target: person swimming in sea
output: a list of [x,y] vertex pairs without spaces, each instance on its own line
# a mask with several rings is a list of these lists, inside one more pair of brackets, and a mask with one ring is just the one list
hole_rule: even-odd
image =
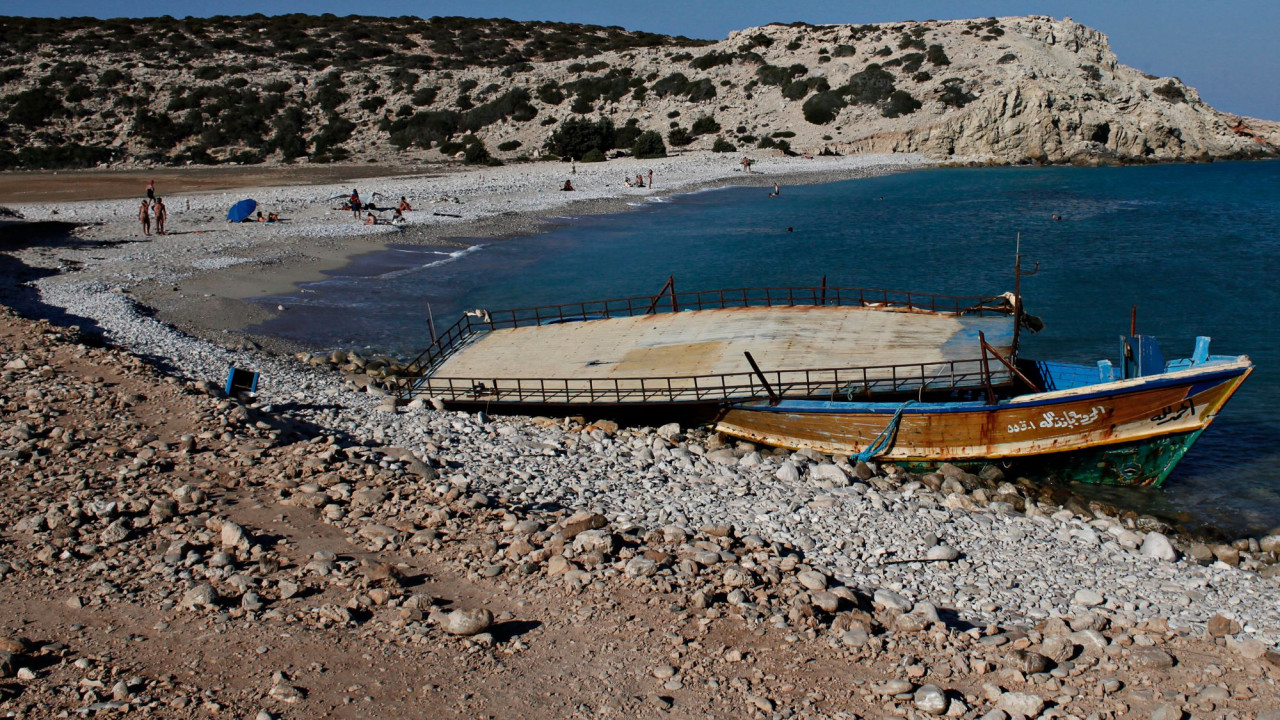
[[779,186],[776,182],[774,185],[774,191],[768,196],[771,198],[780,197],[780,190]]

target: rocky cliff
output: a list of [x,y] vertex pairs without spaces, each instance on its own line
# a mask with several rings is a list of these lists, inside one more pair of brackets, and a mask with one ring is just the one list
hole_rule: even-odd
[[1031,17],[869,25],[773,25],[739,31],[716,43],[587,26],[452,18],[342,18],[297,16],[52,23],[14,18],[0,19],[6,37],[22,38],[0,51],[0,168],[74,166],[123,163],[200,163],[362,160],[391,161],[539,157],[560,129],[610,120],[601,151],[628,150],[643,130],[658,131],[668,149],[803,153],[908,151],[964,162],[1126,163],[1270,157],[1280,150],[1280,124],[1217,112],[1177,78],[1151,76],[1118,63],[1104,34],[1066,19]]

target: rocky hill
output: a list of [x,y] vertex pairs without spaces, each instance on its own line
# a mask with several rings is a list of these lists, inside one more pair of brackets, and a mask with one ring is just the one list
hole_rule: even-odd
[[877,25],[773,25],[740,31],[717,43],[592,26],[488,20],[256,15],[238,18],[117,20],[0,18],[7,44],[0,48],[0,168],[77,167],[124,163],[205,164],[351,160],[389,162],[459,158],[479,162],[615,151],[701,150],[805,153],[919,152],[940,160],[1010,163],[1122,163],[1269,157],[1280,151],[1280,124],[1218,112],[1178,79],[1152,76],[1119,64],[1104,34],[1066,19],[1022,17]]

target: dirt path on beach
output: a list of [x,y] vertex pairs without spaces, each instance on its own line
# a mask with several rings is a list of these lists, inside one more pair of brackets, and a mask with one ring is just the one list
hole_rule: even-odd
[[246,188],[323,184],[374,177],[429,176],[441,174],[438,169],[393,165],[372,164],[368,165],[318,166],[301,165],[289,166],[209,167],[0,173],[0,204],[37,203],[115,199],[144,196],[147,180],[155,180],[159,191],[164,195]]

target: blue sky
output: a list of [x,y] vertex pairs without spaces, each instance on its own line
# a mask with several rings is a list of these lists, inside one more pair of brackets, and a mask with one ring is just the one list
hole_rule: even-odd
[[250,0],[213,0],[204,4],[156,3],[118,0],[48,0],[37,4],[0,0],[0,15],[89,16],[110,17],[168,14],[173,16],[291,12],[430,16],[455,15],[589,23],[720,40],[731,30],[773,22],[858,23],[1036,14],[1069,17],[1107,33],[1121,62],[1152,74],[1177,76],[1200,91],[1203,98],[1223,111],[1280,120],[1280,50],[1273,37],[1280,26],[1280,0],[1074,0],[944,2],[940,0],[680,0],[560,0],[555,2],[531,0],[432,0],[425,2],[388,0],[372,3],[321,1],[254,2]]

